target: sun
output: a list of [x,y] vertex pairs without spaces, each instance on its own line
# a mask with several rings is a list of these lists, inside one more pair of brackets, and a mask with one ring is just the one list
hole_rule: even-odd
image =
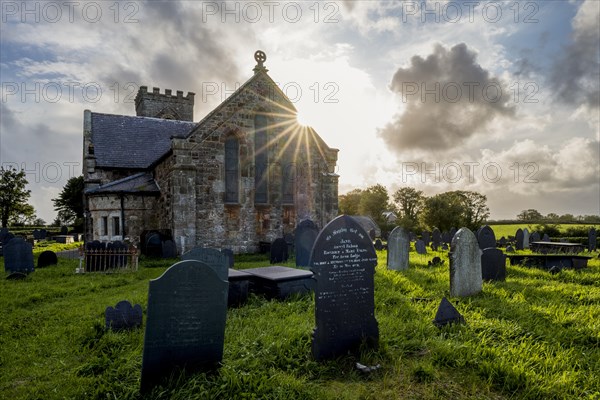
[[299,111],[296,114],[296,120],[298,124],[305,127],[310,125],[306,114]]

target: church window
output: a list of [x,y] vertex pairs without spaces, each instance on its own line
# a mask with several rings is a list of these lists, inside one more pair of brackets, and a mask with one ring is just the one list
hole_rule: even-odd
[[231,136],[225,140],[225,203],[239,203],[239,141],[235,136]]
[[267,117],[262,114],[257,114],[254,119],[255,131],[255,203],[264,204],[268,202],[268,144]]

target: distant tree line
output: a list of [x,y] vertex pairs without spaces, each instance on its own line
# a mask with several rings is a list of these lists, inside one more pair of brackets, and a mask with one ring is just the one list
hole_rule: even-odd
[[600,215],[583,215],[575,216],[572,214],[567,214],[559,215],[555,213],[550,213],[545,216],[535,209],[528,209],[520,212],[517,216],[518,221],[533,223],[600,223]]

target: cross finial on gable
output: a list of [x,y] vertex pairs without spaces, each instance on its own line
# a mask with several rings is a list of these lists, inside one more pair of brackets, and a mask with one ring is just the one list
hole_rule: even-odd
[[266,61],[267,57],[265,53],[261,50],[257,50],[254,54],[254,58],[257,63],[253,70],[255,74],[261,71],[267,72],[268,71],[264,66],[264,62]]

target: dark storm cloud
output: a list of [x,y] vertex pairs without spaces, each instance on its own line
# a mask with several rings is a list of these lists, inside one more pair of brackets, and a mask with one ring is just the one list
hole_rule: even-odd
[[405,106],[405,110],[378,132],[391,149],[398,152],[407,149],[416,149],[439,150],[457,147],[467,139],[484,129],[497,116],[514,116],[515,108],[509,105],[510,91],[504,83],[493,77],[477,63],[477,54],[462,42],[449,49],[439,44],[434,47],[434,52],[425,58],[416,55],[412,57],[410,67],[397,69],[390,86],[392,91],[400,95]]

